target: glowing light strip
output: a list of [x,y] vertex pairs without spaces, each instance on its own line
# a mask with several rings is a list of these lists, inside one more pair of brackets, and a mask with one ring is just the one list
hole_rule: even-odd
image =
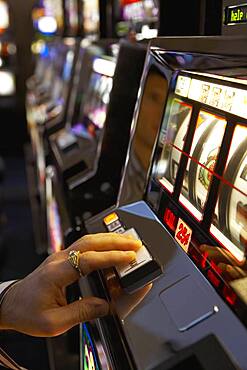
[[247,118],[247,91],[242,89],[230,87],[218,84],[200,80],[184,76],[178,76],[175,92],[176,94],[205,104],[236,115],[240,117]]
[[[214,74],[205,73],[201,72],[198,72],[190,71],[190,74],[193,74],[207,77],[220,79],[220,80],[232,82],[239,83],[245,85],[247,85],[247,80],[244,80],[240,78],[239,79],[234,77],[222,76]],[[247,75],[247,70],[246,72],[246,77]]]
[[94,72],[104,75],[105,75],[109,77],[113,77],[114,75],[116,64],[115,62],[109,60],[97,58],[97,59],[94,60],[93,64],[93,68]]
[[179,199],[179,200],[188,211],[199,221],[203,220],[202,219],[202,214],[197,208],[193,206],[189,200],[182,194],[180,194]]
[[244,262],[245,259],[244,252],[242,251],[238,248],[222,233],[213,225],[211,225],[210,229],[210,233],[218,240],[220,244],[226,248],[239,262]]
[[159,179],[159,181],[162,185],[163,186],[171,193],[173,192],[173,188],[174,188],[172,184],[165,178],[164,177],[161,179]]

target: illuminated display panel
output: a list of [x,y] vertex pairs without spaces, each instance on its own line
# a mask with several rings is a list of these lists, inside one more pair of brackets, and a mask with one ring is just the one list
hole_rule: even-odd
[[103,347],[98,337],[92,333],[92,327],[87,324],[81,324],[80,329],[81,334],[80,347],[80,352],[81,357],[80,366],[80,370],[110,370],[111,368],[108,361]]
[[191,116],[192,108],[191,106],[178,99],[174,99],[172,103],[168,120],[167,124],[165,118],[162,125],[160,138],[160,142],[163,146],[163,148],[161,156],[157,166],[157,175],[161,184],[170,192],[173,191],[178,168],[178,167],[183,149],[186,136]]
[[99,23],[100,19],[99,4],[99,0],[82,0],[83,6],[83,25],[84,31],[86,35],[94,35],[99,33]]
[[[217,160],[226,126],[226,121],[220,117],[214,115],[204,111],[200,111],[198,118],[190,152],[188,156],[188,160],[183,182],[182,191],[179,200],[198,220],[202,220],[202,214],[209,191],[212,178],[214,174],[214,168]],[[183,155],[187,155],[185,152]]]
[[215,211],[213,222],[210,231],[219,241],[225,241],[223,243],[235,258],[240,261],[243,261],[247,252],[247,127],[242,125],[237,125],[235,128],[224,174],[221,183],[218,200]]
[[2,0],[0,0],[0,33],[6,30],[9,26],[9,11],[8,6],[6,2]]
[[[193,78],[186,76],[181,76],[181,74],[178,78],[175,93],[181,96],[190,98],[195,101],[200,102],[209,106],[217,108],[225,112],[231,113],[247,119],[247,91],[239,88],[234,88],[230,86],[225,85],[201,80],[197,78]],[[246,83],[246,80],[241,82]]]
[[225,22],[223,22],[227,25],[231,25],[243,23],[247,23],[247,4],[240,4],[242,5],[233,6],[229,6],[225,8]]
[[81,122],[77,123],[73,128],[73,132],[86,138],[93,138],[97,136],[97,132],[103,128],[106,119],[107,109],[110,97],[110,93],[112,88],[113,81],[112,77],[97,73],[98,72],[93,72],[91,76],[87,96],[84,103],[83,108],[83,112],[80,113],[81,118]]

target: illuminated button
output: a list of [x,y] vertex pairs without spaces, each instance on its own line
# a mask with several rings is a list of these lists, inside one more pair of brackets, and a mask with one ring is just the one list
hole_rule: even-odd
[[117,229],[121,227],[121,224],[119,220],[115,221],[111,223],[108,225],[107,226],[108,231],[111,232],[112,232]]
[[113,232],[121,234],[125,232],[125,229],[122,227],[121,227]]
[[110,214],[104,218],[104,224],[107,226],[114,222],[118,220],[118,215],[116,213],[112,213]]
[[[123,265],[116,268],[120,278],[121,278],[149,262],[153,260],[152,257],[147,249],[143,244],[136,253],[136,260],[133,261],[126,265],[126,264]],[[134,228],[132,228],[124,232],[125,235],[132,235],[135,239],[140,240],[139,236]]]

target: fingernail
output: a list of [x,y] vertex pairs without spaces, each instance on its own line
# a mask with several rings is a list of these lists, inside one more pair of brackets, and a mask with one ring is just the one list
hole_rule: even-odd
[[136,243],[138,246],[139,249],[142,245],[142,244],[141,240],[136,240]]
[[136,260],[136,253],[132,251],[129,251],[125,254],[127,254],[127,256],[133,260]]

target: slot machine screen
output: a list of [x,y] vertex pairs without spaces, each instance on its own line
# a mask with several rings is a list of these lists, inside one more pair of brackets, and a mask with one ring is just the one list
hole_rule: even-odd
[[[247,110],[246,106],[247,92],[245,80],[200,73],[196,74],[181,72],[174,79],[165,109],[154,155],[147,193],[147,199],[152,208],[158,212],[163,221],[178,243],[193,260],[203,269],[208,269],[206,273],[210,281],[219,289],[226,300],[233,306],[239,302],[247,304],[246,294],[247,272],[246,256],[247,252]],[[160,192],[159,196],[154,197],[155,192]],[[228,116],[232,112],[236,117]]]
[[0,33],[5,31],[9,26],[9,11],[7,3],[5,1],[1,0],[0,3]]
[[88,139],[95,138],[100,130],[102,130],[105,122],[109,100],[113,82],[113,78],[115,67],[115,63],[112,61],[103,59],[95,58],[93,65],[93,71],[91,75],[87,95],[85,99],[85,103],[82,108],[83,112],[80,113],[80,117],[82,117],[78,123],[73,126],[73,132]]
[[108,361],[106,356],[105,351],[98,337],[96,332],[91,325],[85,323],[80,325],[80,370],[110,370],[111,368]]
[[85,34],[86,35],[94,35],[99,33],[99,25],[100,17],[99,4],[99,0],[82,0],[83,14],[83,26]]
[[119,0],[119,11],[117,27],[117,34],[122,37],[130,31],[136,32],[137,39],[149,38],[156,37],[157,33],[159,16],[159,8],[157,0]]

